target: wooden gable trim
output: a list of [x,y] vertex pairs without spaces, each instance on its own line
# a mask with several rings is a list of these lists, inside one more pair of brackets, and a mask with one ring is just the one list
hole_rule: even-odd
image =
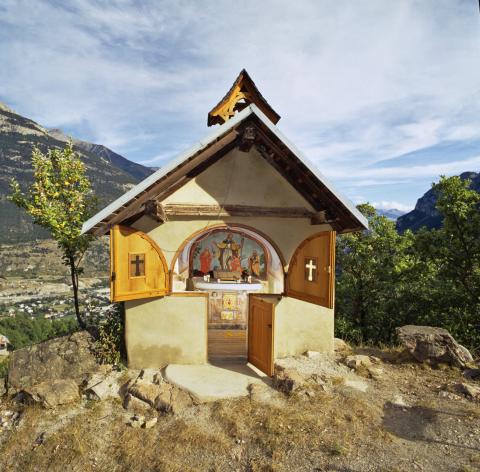
[[207,122],[208,126],[224,123],[237,113],[236,112],[246,108],[249,104],[253,103],[275,124],[279,121],[280,116],[268,103],[262,95],[245,69],[243,69],[235,81],[230,89],[220,102],[208,113],[208,118]]

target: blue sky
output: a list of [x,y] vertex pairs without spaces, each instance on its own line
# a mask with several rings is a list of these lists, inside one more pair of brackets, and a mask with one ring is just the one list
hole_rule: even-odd
[[58,127],[77,138],[104,144],[133,161],[159,167],[212,131],[206,127],[206,113],[223,96],[241,69],[246,68],[272,106],[283,116],[278,126],[353,202],[370,201],[379,207],[409,209],[439,175],[480,170],[480,19],[478,0],[354,0],[173,1],[0,0],[0,99],[18,112],[48,127]]

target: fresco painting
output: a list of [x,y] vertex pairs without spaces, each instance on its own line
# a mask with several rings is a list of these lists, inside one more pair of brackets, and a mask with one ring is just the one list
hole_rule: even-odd
[[199,276],[207,274],[214,270],[219,270],[244,273],[260,279],[265,279],[267,274],[267,254],[266,250],[261,243],[250,236],[242,232],[230,230],[215,230],[203,237],[192,245],[190,256],[190,268],[192,276]]

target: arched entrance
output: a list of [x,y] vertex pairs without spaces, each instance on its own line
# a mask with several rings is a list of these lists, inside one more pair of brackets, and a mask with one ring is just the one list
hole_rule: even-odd
[[198,291],[208,293],[208,357],[211,362],[222,361],[246,362],[248,352],[247,335],[249,312],[249,299],[251,294],[282,294],[284,290],[284,261],[272,242],[251,228],[237,225],[223,225],[208,228],[194,235],[183,244],[172,264],[172,283],[173,291]]

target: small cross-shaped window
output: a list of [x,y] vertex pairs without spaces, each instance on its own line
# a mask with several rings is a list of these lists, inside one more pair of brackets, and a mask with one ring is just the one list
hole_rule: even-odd
[[305,280],[311,282],[315,282],[317,279],[318,269],[317,258],[313,257],[307,257],[306,256],[304,265],[305,271]]
[[139,254],[129,254],[129,266],[130,270],[129,271],[130,277],[145,277],[145,256],[144,252]]

